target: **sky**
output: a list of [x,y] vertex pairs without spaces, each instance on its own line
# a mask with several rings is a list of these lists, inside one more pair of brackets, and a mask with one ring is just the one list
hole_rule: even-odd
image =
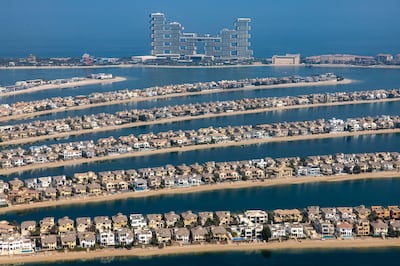
[[210,0],[193,1],[188,0],[25,0],[0,0],[0,56],[25,56],[32,52],[38,56],[79,56],[86,52],[100,56],[129,56],[149,53],[149,14],[153,12],[164,12],[168,21],[178,21],[185,27],[185,31],[216,34],[223,28],[231,28],[236,17],[250,17],[252,21],[252,47],[257,57],[266,57],[276,53],[295,52],[309,55],[321,53],[350,53],[367,54],[381,52],[400,53],[400,0],[336,0],[332,1],[320,0]]

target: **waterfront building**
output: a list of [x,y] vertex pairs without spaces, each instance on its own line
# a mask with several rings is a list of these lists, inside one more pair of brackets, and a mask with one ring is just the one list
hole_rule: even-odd
[[198,222],[197,221],[198,216],[191,211],[190,210],[182,213],[181,212],[182,221],[183,219],[184,226],[190,226]]
[[386,63],[391,62],[393,59],[393,55],[389,54],[385,54],[381,53],[376,56],[376,60],[379,62]]
[[130,245],[132,244],[134,240],[134,236],[132,230],[131,230],[127,228],[121,228],[117,230],[116,229],[115,235],[117,244],[122,245]]
[[204,228],[202,226],[198,226],[194,228],[191,228],[190,233],[191,233],[192,241],[195,242],[202,242],[206,241],[207,235],[208,235],[208,231]]
[[147,226],[147,223],[143,215],[141,214],[130,214],[130,222],[131,226],[133,229],[138,228],[143,228]]
[[94,222],[96,230],[97,231],[101,232],[106,231],[108,231],[112,229],[112,223],[111,219],[107,216],[98,216],[94,217]]
[[270,229],[271,233],[271,238],[274,239],[278,239],[284,237],[286,237],[286,232],[285,228],[283,224],[272,224],[268,225]]
[[356,222],[355,227],[355,233],[360,236],[366,236],[370,235],[370,224],[369,220],[365,219],[364,219]]
[[9,236],[11,237],[4,236],[6,237],[0,237],[0,255],[12,255],[25,254],[29,254],[34,253],[34,246],[32,241],[28,239],[26,239],[22,237],[17,237]]
[[198,220],[201,225],[204,226],[207,221],[212,221],[214,217],[212,212],[199,212],[198,215]]
[[61,247],[65,249],[72,249],[76,248],[77,242],[77,236],[75,232],[69,232],[65,234],[62,234],[60,237],[60,239]]
[[291,238],[303,238],[305,237],[303,225],[298,222],[293,222],[295,223],[286,223],[285,226],[286,231],[287,235]]
[[169,58],[177,58],[181,57],[193,58],[197,57],[201,59],[205,57],[211,58],[230,59],[252,59],[253,52],[250,48],[250,25],[251,20],[248,18],[237,18],[234,24],[234,29],[222,29],[219,34],[215,36],[208,34],[187,33],[183,32],[184,28],[179,22],[167,22],[164,13],[153,13],[150,15],[151,33],[151,55],[156,56],[161,56]]
[[103,231],[98,233],[97,236],[97,241],[100,245],[105,247],[110,246],[114,246],[115,244],[115,235],[113,231],[109,230],[105,231]]
[[288,54],[284,55],[274,55],[272,58],[272,64],[277,65],[299,65],[300,63],[300,54]]
[[399,206],[388,206],[388,208],[390,212],[390,218],[393,219],[400,219],[400,210]]
[[351,223],[343,222],[338,222],[336,225],[336,227],[335,232],[337,237],[344,238],[352,238],[353,236],[353,225],[349,224]]
[[378,220],[370,223],[373,236],[385,236],[388,234],[388,230],[389,228],[388,224],[387,224],[381,220]]
[[21,236],[29,236],[34,232],[35,232],[37,228],[36,227],[36,221],[29,220],[31,221],[25,221],[21,223]]
[[54,250],[58,247],[57,242],[57,236],[55,235],[44,235],[42,236],[41,237],[41,244],[42,250]]
[[138,244],[150,244],[152,240],[152,235],[153,237],[152,231],[148,228],[138,228],[134,230],[135,240]]
[[301,212],[297,209],[289,209],[281,210],[283,209],[278,209],[273,211],[273,218],[275,223],[286,222],[299,222],[302,220],[303,216]]
[[8,198],[5,194],[1,193],[0,194],[0,207],[3,207],[8,206]]
[[244,212],[244,214],[249,221],[256,224],[264,224],[268,222],[268,214],[266,211],[260,210],[248,210]]
[[74,221],[66,216],[67,217],[60,218],[58,221],[58,231],[61,233],[66,233],[72,231],[74,231]]
[[91,219],[90,217],[77,217],[76,220],[76,228],[78,233],[83,233],[88,231],[92,224]]
[[78,231],[78,238],[79,246],[82,248],[90,248],[95,247],[96,243],[96,236],[94,232],[83,232],[79,233]]
[[190,232],[187,228],[183,227],[184,228],[176,228],[173,230],[174,240],[179,243],[182,244],[189,244],[190,236]]

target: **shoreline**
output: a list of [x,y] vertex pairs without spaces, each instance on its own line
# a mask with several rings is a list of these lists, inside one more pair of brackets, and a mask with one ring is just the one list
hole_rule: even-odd
[[346,137],[350,137],[367,135],[390,134],[400,133],[400,128],[394,129],[370,130],[351,132],[343,132],[330,134],[328,133],[311,135],[313,134],[296,136],[278,137],[274,137],[259,139],[254,139],[237,142],[232,141],[228,142],[212,144],[193,145],[180,147],[175,147],[143,151],[137,151],[130,153],[100,157],[75,159],[64,161],[58,161],[42,164],[34,164],[16,167],[0,169],[0,175],[9,175],[12,173],[34,170],[44,168],[54,168],[96,162],[102,161],[137,157],[142,156],[147,156],[177,152],[184,152],[202,150],[217,148],[221,148],[243,146],[247,146],[256,144],[260,144],[280,142],[290,142],[306,140],[313,140]]
[[341,182],[372,179],[381,179],[400,178],[400,171],[377,171],[379,172],[341,175],[321,176],[314,176],[298,177],[294,176],[290,177],[275,179],[267,179],[263,181],[238,181],[213,184],[209,184],[191,187],[182,188],[151,190],[137,192],[133,191],[97,196],[76,197],[64,199],[38,202],[27,204],[16,205],[0,208],[0,214],[36,209],[61,206],[65,206],[104,202],[136,198],[145,198],[152,197],[198,193],[225,190],[234,190],[252,188],[261,188],[277,186],[285,186],[314,183],[322,183]]
[[63,84],[49,84],[32,87],[30,88],[17,91],[11,92],[0,93],[0,97],[6,97],[23,94],[28,94],[41,91],[60,89],[75,87],[79,87],[92,85],[103,84],[113,83],[125,81],[126,79],[127,78],[116,76],[118,77],[114,77],[111,79],[90,79],[88,78],[82,81],[72,82],[67,83]]
[[79,110],[89,109],[99,107],[115,105],[119,105],[129,103],[147,101],[151,101],[163,99],[183,97],[202,95],[233,92],[244,91],[261,90],[283,88],[309,87],[322,86],[344,85],[352,83],[356,81],[349,79],[345,79],[341,81],[332,80],[334,81],[322,81],[306,83],[307,82],[299,83],[291,83],[271,85],[257,86],[249,86],[241,88],[227,89],[219,89],[205,90],[198,92],[174,93],[176,94],[161,95],[149,97],[138,97],[129,99],[112,101],[93,104],[89,104],[78,106],[68,107],[29,113],[20,114],[16,115],[0,117],[0,122],[3,122],[13,120],[17,120],[40,116],[53,113],[64,112]]
[[135,128],[144,126],[148,126],[172,123],[194,120],[209,119],[221,117],[238,116],[243,115],[256,114],[265,112],[269,112],[287,110],[292,110],[310,108],[332,107],[336,106],[359,105],[364,104],[383,103],[400,101],[400,98],[385,98],[387,99],[367,100],[354,101],[308,104],[265,108],[255,109],[243,111],[229,112],[192,116],[187,116],[170,118],[166,118],[158,120],[142,122],[135,122],[119,125],[109,126],[93,129],[74,131],[65,132],[48,135],[18,139],[0,142],[0,146],[17,145],[36,142],[45,140],[90,134],[118,130],[128,128]]
[[148,248],[118,249],[107,248],[94,251],[84,251],[80,252],[76,251],[60,252],[49,251],[23,256],[4,256],[0,257],[0,264],[32,263],[37,262],[55,262],[64,261],[91,260],[110,257],[145,257],[188,254],[215,253],[222,252],[235,252],[256,251],[271,250],[269,251],[286,250],[322,250],[343,249],[358,248],[356,249],[379,248],[400,248],[400,239],[358,238],[351,240],[342,240],[338,239],[322,241],[318,240],[291,240],[280,242],[270,242],[215,244],[201,244],[165,247],[161,249],[154,247]]
[[343,68],[360,68],[383,69],[400,69],[400,65],[360,65],[338,64],[309,64],[303,63],[295,65],[291,64],[278,65],[270,64],[264,64],[258,61],[251,64],[225,65],[200,66],[192,65],[157,65],[135,64],[108,65],[81,66],[30,66],[0,66],[0,70],[27,70],[70,69],[96,69],[125,68],[144,68],[177,69],[199,69],[232,68],[260,67],[307,67],[310,65],[313,67],[317,67],[328,68],[332,67]]

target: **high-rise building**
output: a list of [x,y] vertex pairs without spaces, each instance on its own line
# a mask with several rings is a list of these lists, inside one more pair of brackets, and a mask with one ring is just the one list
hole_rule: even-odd
[[174,22],[167,22],[164,13],[153,13],[150,15],[151,33],[151,55],[167,55],[186,56],[203,55],[223,59],[236,59],[243,60],[252,58],[253,52],[250,48],[250,25],[251,20],[248,18],[238,18],[234,24],[234,29],[223,29],[216,37],[209,34],[202,35],[194,33],[183,33],[184,28],[180,23]]

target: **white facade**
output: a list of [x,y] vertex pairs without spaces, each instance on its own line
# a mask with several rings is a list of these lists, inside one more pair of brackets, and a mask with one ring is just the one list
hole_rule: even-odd
[[337,236],[343,238],[348,238],[353,237],[353,226],[350,224],[345,222],[343,223],[337,223],[335,231]]
[[286,232],[285,227],[281,224],[272,224],[267,226],[271,227],[270,228],[271,233],[271,237],[272,239],[276,239],[287,236],[286,235]]
[[116,243],[120,245],[130,245],[133,243],[134,239],[133,233],[130,229],[126,228],[121,228],[115,232],[116,239]]
[[260,210],[248,210],[244,212],[244,214],[249,221],[256,224],[264,224],[268,222],[268,214],[266,211]]
[[303,225],[299,223],[288,223],[290,224],[285,224],[287,235],[288,233],[289,237],[296,238],[303,238],[305,237]]
[[90,232],[92,233],[78,233],[79,246],[82,248],[88,248],[95,247],[96,243],[96,238],[94,234],[94,233]]
[[29,254],[34,253],[34,246],[31,240],[23,238],[17,237],[10,237],[6,238],[0,238],[0,255],[16,255]]
[[115,244],[115,236],[114,232],[110,231],[102,231],[104,232],[99,232],[97,236],[98,243],[102,246],[114,246]]
[[139,228],[134,230],[135,237],[135,241],[136,241],[140,244],[149,244],[151,243],[153,234],[152,234],[151,230],[150,230],[146,228],[140,229],[142,228]]
[[146,220],[142,214],[131,214],[130,217],[130,223],[132,228],[142,228],[147,227],[147,223]]

